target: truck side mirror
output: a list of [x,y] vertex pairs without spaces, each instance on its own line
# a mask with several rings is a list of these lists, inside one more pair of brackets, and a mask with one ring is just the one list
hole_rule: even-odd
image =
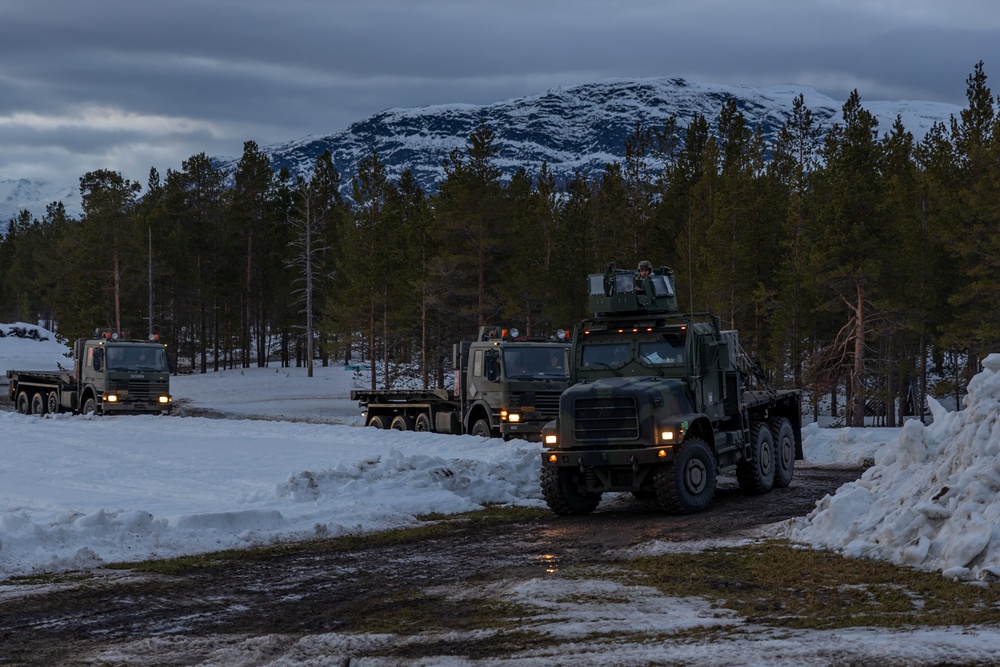
[[93,367],[95,371],[103,371],[104,351],[101,347],[94,350],[93,359]]

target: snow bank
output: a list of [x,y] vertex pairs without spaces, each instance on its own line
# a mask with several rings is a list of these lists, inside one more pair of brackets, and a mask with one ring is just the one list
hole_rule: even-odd
[[951,413],[929,398],[934,420],[929,428],[916,421],[906,422],[897,439],[874,451],[875,464],[856,482],[844,485],[835,494],[822,499],[807,517],[789,522],[789,536],[795,541],[839,551],[850,556],[882,559],[903,565],[941,571],[946,578],[1000,580],[1000,394],[1000,354],[992,354],[984,360],[984,370],[971,381],[965,409]]

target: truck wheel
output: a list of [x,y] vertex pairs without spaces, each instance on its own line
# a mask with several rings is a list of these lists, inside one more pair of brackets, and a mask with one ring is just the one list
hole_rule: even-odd
[[60,411],[60,407],[58,393],[55,391],[50,391],[47,396],[46,401],[46,408],[48,413],[56,414]]
[[739,485],[746,495],[757,495],[766,493],[772,490],[775,476],[774,467],[774,444],[771,432],[766,423],[757,421],[751,423],[749,450],[747,456],[737,465],[737,478]]
[[716,487],[716,474],[714,457],[707,444],[701,438],[687,438],[673,462],[657,466],[653,474],[653,484],[658,503],[667,513],[678,514],[698,512],[707,508],[713,500]]
[[414,430],[420,432],[432,432],[430,416],[426,413],[421,413],[415,418]]
[[27,393],[23,391],[18,392],[16,400],[16,411],[20,414],[30,414],[30,402]]
[[368,421],[367,426],[381,429],[385,429],[389,427],[389,422],[387,417],[382,415],[372,415]]
[[787,488],[790,484],[794,473],[795,453],[795,441],[793,428],[787,418],[775,417],[770,420],[768,425],[774,441],[775,459],[774,488]]
[[472,435],[488,438],[493,437],[493,435],[488,421],[484,419],[480,419],[475,422],[471,432]]
[[588,514],[594,511],[601,501],[601,493],[588,493],[582,479],[582,475],[577,469],[557,467],[543,467],[541,473],[541,489],[545,500],[550,509],[559,515],[579,515]]
[[86,399],[83,405],[83,408],[81,412],[84,415],[97,415],[97,405],[96,401],[92,396]]
[[394,430],[405,431],[413,430],[414,421],[411,417],[404,415],[398,415],[391,421],[390,428]]
[[46,414],[46,406],[44,398],[41,393],[35,393],[32,398],[31,405],[31,413],[36,415],[43,416]]

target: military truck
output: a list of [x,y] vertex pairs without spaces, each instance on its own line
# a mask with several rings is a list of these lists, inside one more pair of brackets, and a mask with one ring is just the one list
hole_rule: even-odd
[[74,370],[8,370],[6,374],[10,382],[9,397],[18,413],[41,415],[64,412],[86,414],[169,414],[172,408],[166,346],[154,340],[127,340],[109,332],[106,336],[76,340],[73,347]]
[[470,434],[486,437],[521,438],[539,442],[542,426],[557,415],[559,397],[568,385],[569,342],[563,332],[552,339],[544,337],[519,337],[517,328],[507,330],[496,326],[480,327],[476,341],[463,341],[453,346],[454,387],[450,389],[351,390],[351,400],[358,400],[365,416],[365,426],[455,434]]
[[706,313],[679,313],[672,270],[662,266],[647,277],[611,264],[603,274],[589,275],[589,304],[594,317],[579,323],[573,333],[571,386],[561,395],[557,419],[544,427],[540,488],[549,507],[557,513],[567,515],[592,513],[605,492],[631,492],[637,496],[654,498],[667,513],[690,513],[706,509],[714,497],[718,475],[735,471],[740,488],[747,494],[760,494],[791,484],[795,460],[802,460],[800,390],[774,390],[761,382],[766,379],[758,364],[752,364],[739,345],[737,331],[722,331],[719,317]]

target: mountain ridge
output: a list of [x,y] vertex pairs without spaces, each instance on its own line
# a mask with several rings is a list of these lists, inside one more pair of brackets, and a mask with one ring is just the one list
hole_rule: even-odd
[[[333,133],[305,137],[261,147],[276,169],[283,167],[308,177],[321,151],[330,149],[336,169],[341,173],[344,195],[350,195],[350,184],[359,162],[376,149],[391,181],[408,168],[425,191],[432,192],[444,176],[444,163],[452,150],[464,151],[468,137],[483,120],[494,133],[498,166],[505,181],[521,166],[535,176],[544,161],[559,183],[581,171],[591,177],[599,174],[607,164],[624,159],[624,141],[639,122],[648,127],[661,127],[671,114],[676,114],[680,127],[686,126],[697,114],[705,117],[714,133],[724,101],[733,98],[751,126],[760,127],[766,141],[770,143],[791,112],[793,100],[801,94],[817,125],[825,131],[841,119],[841,103],[809,87],[791,84],[760,87],[692,82],[678,77],[617,78],[569,87],[557,87],[541,93],[480,105],[457,103],[383,110]],[[962,110],[958,105],[925,101],[866,101],[861,104],[878,119],[880,134],[888,131],[898,114],[918,142],[935,122],[945,122]],[[22,180],[20,192],[35,192],[31,200],[12,196],[8,181],[0,181],[0,221],[7,221],[25,207],[39,218],[53,198],[42,202],[37,193],[62,192],[68,188]],[[63,200],[70,215],[80,215],[79,192]],[[214,163],[232,171],[238,158],[214,157]]]

